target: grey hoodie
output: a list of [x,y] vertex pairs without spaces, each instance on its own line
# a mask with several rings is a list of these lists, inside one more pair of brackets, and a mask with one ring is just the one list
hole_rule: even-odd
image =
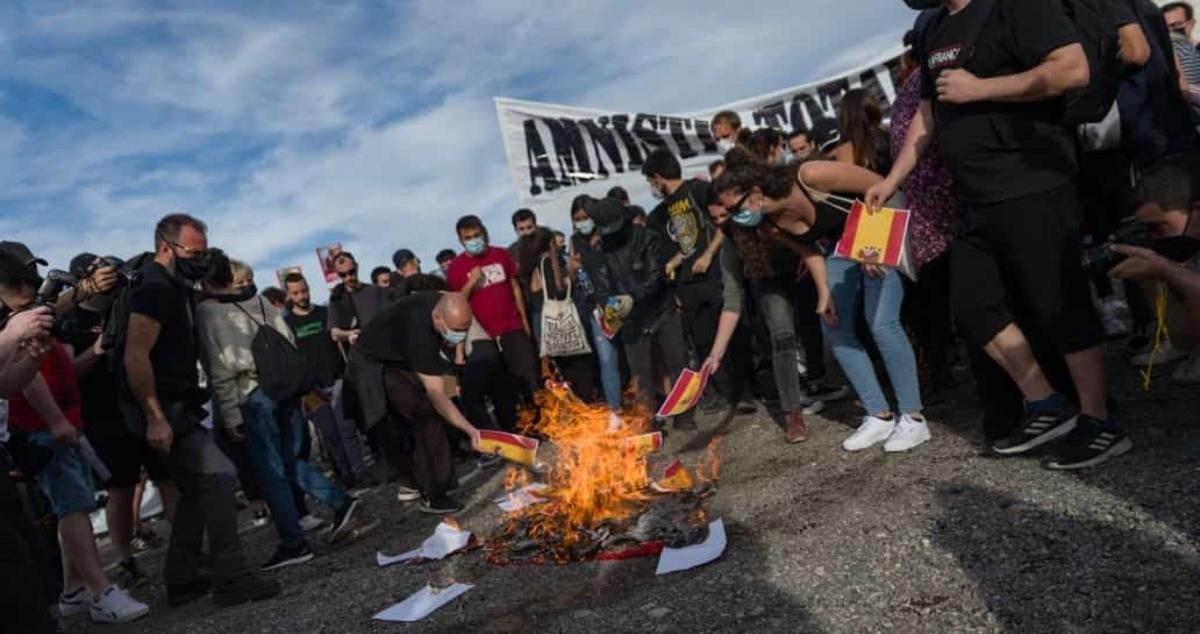
[[294,336],[279,310],[260,297],[253,297],[244,301],[224,303],[210,298],[198,305],[198,320],[201,342],[205,346],[209,362],[209,377],[215,406],[221,422],[228,428],[240,426],[243,422],[240,407],[258,386],[257,371],[251,351],[251,343],[261,324],[269,324],[294,344]]

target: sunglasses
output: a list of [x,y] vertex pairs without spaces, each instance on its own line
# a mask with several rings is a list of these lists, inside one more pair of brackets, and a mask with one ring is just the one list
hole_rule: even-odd
[[730,213],[737,213],[741,211],[744,204],[748,198],[751,194],[748,192],[741,197],[735,204],[728,208]]
[[342,279],[352,276],[357,276],[358,271],[357,267],[355,267],[343,272],[341,271],[336,272],[337,276]]

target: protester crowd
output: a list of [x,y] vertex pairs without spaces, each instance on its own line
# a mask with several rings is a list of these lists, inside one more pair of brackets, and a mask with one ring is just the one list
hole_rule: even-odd
[[[479,216],[463,215],[453,227],[461,249],[442,249],[429,273],[411,249],[396,249],[391,266],[366,269],[346,250],[331,259],[338,281],[325,306],[314,303],[308,279],[294,271],[260,294],[249,265],[210,246],[206,224],[189,214],[168,214],[153,227],[152,251],[123,259],[81,253],[58,271],[18,242],[0,242],[0,397],[2,544],[0,602],[15,631],[53,631],[53,619],[85,614],[97,622],[125,622],[149,612],[129,591],[149,583],[132,555],[157,539],[138,519],[142,494],[152,481],[172,529],[163,574],[170,606],[209,596],[221,607],[275,596],[280,584],[264,572],[312,560],[308,535],[323,527],[335,544],[364,513],[355,491],[390,481],[399,500],[427,513],[456,513],[457,464],[495,465],[496,457],[478,454],[479,429],[515,430],[538,415],[535,395],[546,379],[566,381],[579,399],[608,409],[614,430],[649,412],[654,429],[683,434],[695,429],[694,410],[666,419],[652,415],[684,368],[702,370],[713,383],[696,411],[735,414],[766,405],[790,444],[812,436],[807,420],[835,400],[854,399],[862,422],[841,444],[846,451],[908,452],[933,439],[924,411],[955,388],[954,365],[968,365],[980,397],[984,441],[997,456],[1044,454],[1047,469],[1092,467],[1133,448],[1128,433],[1109,410],[1103,342],[1121,340],[1134,366],[1175,363],[1171,381],[1200,386],[1200,65],[1190,4],[1127,0],[1058,3],[1027,0],[905,0],[920,13],[906,40],[892,104],[871,89],[849,89],[829,117],[792,130],[746,129],[733,111],[717,113],[710,127],[723,158],[711,164],[708,178],[686,178],[678,157],[663,148],[649,153],[639,167],[657,203],[648,213],[616,187],[604,199],[580,195],[570,203],[570,235],[543,226],[528,208],[511,215],[515,242],[503,248]],[[836,252],[855,199],[865,201],[868,215],[883,207],[910,209],[908,271]],[[279,548],[266,563],[247,562],[237,530],[240,504],[275,526]],[[97,485],[106,493],[104,511],[117,572],[106,575],[89,516],[97,507]]]

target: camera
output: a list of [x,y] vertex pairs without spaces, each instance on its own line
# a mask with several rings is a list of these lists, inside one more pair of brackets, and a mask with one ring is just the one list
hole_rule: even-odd
[[79,279],[67,272],[57,269],[53,269],[48,271],[41,285],[37,291],[35,302],[37,306],[47,306],[53,308],[64,289],[78,285]]
[[1131,220],[1125,222],[1113,232],[1112,239],[1103,244],[1083,249],[1083,266],[1090,273],[1099,273],[1106,274],[1128,257],[1111,249],[1111,245],[1117,244],[1148,248],[1152,248],[1154,243],[1154,237],[1147,226],[1143,223]]

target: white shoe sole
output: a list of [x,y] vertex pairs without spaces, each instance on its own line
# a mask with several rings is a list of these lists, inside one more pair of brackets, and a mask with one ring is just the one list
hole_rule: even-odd
[[260,568],[260,571],[264,572],[278,569],[294,565],[297,565],[309,562],[314,558],[314,554],[310,552],[304,555],[281,561],[268,567],[266,566]]
[[889,445],[889,443],[885,442],[883,449],[885,453],[899,453],[906,452],[926,443],[931,440],[931,436],[928,432],[916,442],[907,443],[901,446],[893,445]]
[[891,435],[891,430],[888,434],[876,439],[871,440],[869,443],[862,445],[851,445],[848,440],[843,442],[842,446],[845,451],[852,452],[856,452],[865,450],[886,442]]
[[1016,455],[1024,453],[1064,436],[1074,430],[1076,426],[1077,415],[1041,435],[1019,445],[1002,449],[993,445],[992,450],[996,453],[1002,455]]
[[1132,449],[1133,445],[1132,440],[1126,437],[1105,451],[1090,459],[1082,462],[1068,465],[1063,465],[1052,462],[1047,462],[1044,467],[1051,470],[1058,470],[1063,471],[1083,469],[1098,465],[1112,458],[1126,453]]
[[358,499],[352,499],[350,508],[339,524],[331,526],[330,537],[335,538],[341,535],[352,522],[361,505]]
[[95,623],[112,624],[118,624],[127,623],[143,617],[150,613],[150,609],[148,606],[143,605],[141,609],[119,616],[114,615],[112,616],[102,613],[99,619],[96,614],[89,609],[89,617],[91,621]]

